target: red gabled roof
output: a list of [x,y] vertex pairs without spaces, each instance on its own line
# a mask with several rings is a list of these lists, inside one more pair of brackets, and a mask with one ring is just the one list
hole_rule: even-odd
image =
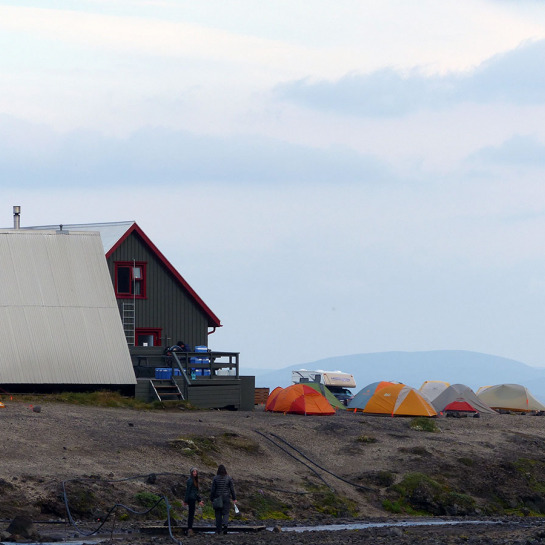
[[220,320],[204,302],[162,253],[153,243],[137,224],[134,222],[118,241],[107,251],[106,258],[109,258],[115,251],[132,233],[136,233],[163,264],[171,273],[200,308],[201,308],[208,318],[208,323],[209,327],[222,327]]

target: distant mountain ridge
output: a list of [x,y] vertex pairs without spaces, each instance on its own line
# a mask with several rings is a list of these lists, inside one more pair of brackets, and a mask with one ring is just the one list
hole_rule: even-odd
[[[441,380],[453,384],[458,383],[467,385],[475,391],[481,386],[505,383],[513,383],[525,385],[532,394],[545,403],[545,368],[533,367],[516,360],[477,352],[458,350],[437,350],[435,351],[403,352],[380,352],[333,357],[286,367],[281,369],[262,372],[252,369],[256,377],[256,387],[265,387],[288,386],[291,382],[291,371],[296,369],[323,370],[340,370],[354,375],[357,386],[354,393],[368,384],[382,380],[389,380],[402,382],[418,389],[425,380]],[[243,369],[243,375],[248,371]]]

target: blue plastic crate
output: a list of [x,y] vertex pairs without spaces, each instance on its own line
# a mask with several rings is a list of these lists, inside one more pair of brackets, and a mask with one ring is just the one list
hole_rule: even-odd
[[195,348],[194,352],[204,353],[208,352],[208,350],[207,346],[201,345],[197,346],[195,346]]
[[167,379],[171,378],[172,374],[172,372],[171,368],[155,368],[155,378],[158,379]]
[[[168,380],[172,378],[172,368],[155,368],[155,378],[158,379],[164,380]],[[174,376],[181,376],[181,372],[180,369],[176,368],[174,370]]]

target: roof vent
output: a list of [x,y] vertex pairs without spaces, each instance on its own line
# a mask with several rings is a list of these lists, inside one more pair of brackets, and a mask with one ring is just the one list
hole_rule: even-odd
[[14,229],[16,229],[16,230],[20,229],[20,219],[21,207],[19,206],[13,206],[13,211]]

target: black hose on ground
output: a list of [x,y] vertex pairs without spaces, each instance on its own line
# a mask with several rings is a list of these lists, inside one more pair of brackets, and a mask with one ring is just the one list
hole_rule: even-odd
[[322,466],[312,460],[298,449],[282,438],[275,434],[271,432],[268,433],[285,444],[302,456],[305,459],[323,471],[344,482],[350,485],[360,489],[372,492],[373,491],[371,488],[349,481],[338,475],[328,470]]
[[323,477],[312,467],[301,460],[288,451],[283,447],[277,443],[272,439],[261,432],[255,429],[254,432],[260,435],[269,441],[278,448],[297,461],[305,466],[315,474],[332,492],[335,492],[335,489],[325,481]]
[[[66,483],[75,481],[84,482],[97,482],[99,479],[71,479],[62,482],[63,498],[69,522],[76,529],[79,534],[86,536],[91,536],[97,533],[102,528],[109,518],[118,508],[122,508],[131,513],[138,515],[144,515],[148,513],[164,501],[167,511],[167,521],[169,534],[172,540],[179,545],[184,545],[181,541],[175,538],[172,531],[170,512],[171,508],[167,498],[163,496],[151,507],[144,511],[137,511],[125,505],[117,503],[112,506],[100,524],[95,530],[88,532],[81,530],[78,525],[74,520],[70,511],[66,488]],[[121,482],[138,479],[145,477],[149,478],[153,478],[158,475],[179,475],[172,473],[162,473],[158,474],[152,473],[153,474],[143,475],[114,480],[101,480],[101,482],[111,483],[116,482]]]

